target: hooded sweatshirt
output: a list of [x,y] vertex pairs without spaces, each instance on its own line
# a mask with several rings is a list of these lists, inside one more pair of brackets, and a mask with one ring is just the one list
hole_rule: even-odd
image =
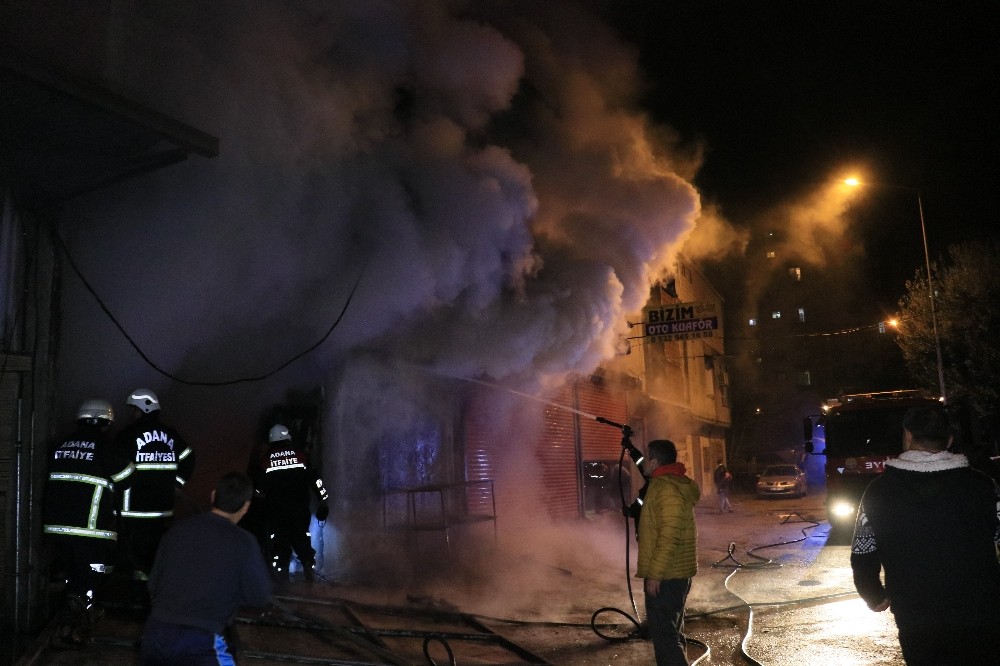
[[[898,624],[959,624],[965,626],[996,626],[1000,621],[1000,565],[997,558],[997,545],[1000,541],[997,486],[988,476],[970,468],[965,456],[947,451],[932,452],[910,450],[887,462],[885,472],[871,482],[863,495],[850,554],[856,589],[871,608],[887,597]],[[885,586],[880,579],[880,569],[884,570]]]
[[700,489],[691,479],[685,476],[686,469],[682,463],[660,466],[652,473],[639,521],[639,547],[636,577],[663,580],[692,578],[697,573],[697,532],[694,517],[694,507],[700,498]]

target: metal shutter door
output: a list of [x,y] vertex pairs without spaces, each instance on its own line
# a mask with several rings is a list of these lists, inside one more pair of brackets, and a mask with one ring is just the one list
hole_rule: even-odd
[[[581,381],[576,384],[578,404],[580,410],[595,417],[599,416],[620,424],[627,424],[628,420],[626,395],[624,391],[612,390],[589,381]],[[580,417],[581,444],[583,460],[616,460],[621,456],[622,431],[598,422],[593,418]]]
[[[576,426],[577,414],[546,404],[542,431],[538,439],[536,453],[541,470],[542,492],[542,502],[552,518],[569,518],[578,516],[580,512],[579,477],[579,463],[576,442],[577,430]],[[566,386],[549,398],[551,402],[572,408],[574,404],[572,387]]]

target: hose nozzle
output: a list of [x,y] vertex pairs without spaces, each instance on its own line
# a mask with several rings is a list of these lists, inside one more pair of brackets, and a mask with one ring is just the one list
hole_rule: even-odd
[[630,426],[622,424],[617,423],[603,417],[599,416],[595,418],[597,422],[611,426],[622,430],[625,437],[631,437],[633,432]]

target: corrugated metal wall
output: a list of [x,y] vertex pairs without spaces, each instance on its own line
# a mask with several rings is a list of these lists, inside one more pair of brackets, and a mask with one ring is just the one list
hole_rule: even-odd
[[[552,518],[572,518],[580,515],[584,511],[582,465],[585,460],[617,461],[621,453],[621,430],[596,422],[594,417],[600,416],[619,423],[628,423],[626,393],[613,391],[587,380],[563,387],[556,393],[547,397],[540,430],[532,448],[539,478],[538,497],[535,501],[541,503]],[[504,443],[495,441],[488,431],[490,401],[473,399],[467,406],[463,416],[466,479],[497,478]],[[482,510],[486,506],[471,506],[476,499],[470,496],[470,510]],[[569,410],[577,410],[593,416],[584,416]],[[506,479],[504,483],[516,483],[517,479]],[[488,500],[482,496],[478,501],[484,503]]]
[[[536,455],[541,473],[541,501],[548,511],[549,515],[555,518],[565,518],[579,515],[579,460],[577,446],[576,413],[547,404],[545,408],[543,427],[537,440]],[[551,402],[573,408],[575,403],[572,386],[566,386],[550,398]]]
[[[585,380],[576,383],[577,398],[579,410],[597,417],[601,417],[620,424],[628,424],[628,414],[626,394]],[[592,419],[580,416],[580,428],[583,460],[617,460],[621,452],[622,431]]]
[[[465,481],[477,481],[487,479],[496,480],[497,468],[498,444],[489,435],[488,423],[482,402],[473,402],[463,412],[463,428],[465,452]],[[493,500],[485,489],[473,489],[467,493],[468,509],[470,513],[485,513],[493,509]]]
[[5,274],[4,285],[18,285],[18,289],[6,290],[0,310],[5,315],[3,340],[0,348],[0,512],[3,546],[0,556],[0,636],[8,626],[19,632],[33,629],[48,619],[44,611],[47,576],[41,557],[40,497],[45,478],[45,444],[52,435],[52,407],[54,403],[57,336],[60,277],[55,252],[47,227],[31,217],[23,219],[5,204],[2,226],[16,225],[19,242],[16,259],[5,253],[0,269]]
[[14,480],[16,460],[15,455],[15,445],[17,422],[17,403],[19,378],[17,374],[6,371],[0,377],[0,529],[3,536],[3,547],[0,551],[0,574],[4,583],[0,588],[0,613],[0,624],[5,625],[13,621],[14,598],[14,577],[16,556],[15,549],[15,491]]

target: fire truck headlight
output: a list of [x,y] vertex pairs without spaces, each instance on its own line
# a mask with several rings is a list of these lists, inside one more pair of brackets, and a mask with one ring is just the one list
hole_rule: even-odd
[[844,519],[854,515],[856,508],[853,503],[843,500],[838,500],[830,504],[829,511],[833,516],[839,519]]

